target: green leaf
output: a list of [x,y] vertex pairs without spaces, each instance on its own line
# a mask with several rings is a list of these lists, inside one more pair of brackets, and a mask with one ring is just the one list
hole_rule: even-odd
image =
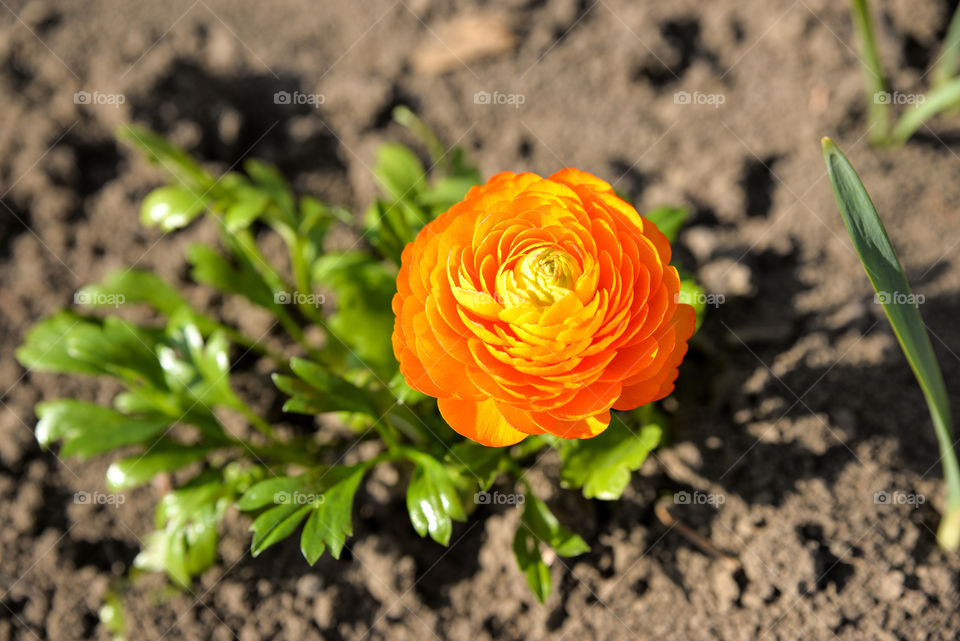
[[284,411],[295,411],[301,413],[314,414],[335,411],[343,411],[363,413],[375,418],[379,417],[376,407],[366,392],[342,378],[335,375],[325,368],[309,360],[294,358],[289,365],[300,380],[278,374],[273,374],[273,380],[280,390],[293,397],[285,403]]
[[265,189],[272,192],[277,192],[288,191],[288,185],[286,180],[281,172],[276,167],[258,159],[251,158],[244,161],[243,166],[246,172],[256,184]]
[[348,347],[354,366],[372,370],[384,380],[390,380],[398,367],[393,354],[391,339],[394,321],[391,304],[396,288],[396,274],[384,264],[361,252],[348,252],[341,254],[333,254],[322,257],[314,264],[314,278],[316,282],[325,284],[333,290],[336,296],[336,312],[328,318],[328,327],[334,335],[330,338],[334,344],[341,342]]
[[186,446],[169,443],[157,446],[143,454],[138,454],[111,464],[107,471],[107,485],[114,490],[122,490],[140,485],[150,480],[157,474],[163,472],[171,472],[182,468],[191,463],[203,459],[210,450],[209,446]]
[[359,465],[346,468],[339,468],[338,479],[323,494],[321,499],[317,501],[303,531],[301,538],[301,551],[309,564],[313,565],[323,553],[325,548],[329,548],[331,554],[335,559],[339,559],[347,537],[353,535],[352,514],[354,497],[366,470],[365,466]]
[[684,207],[679,207],[661,206],[647,212],[644,217],[654,223],[659,230],[664,234],[671,243],[675,241],[686,220],[689,215],[689,210]]
[[678,303],[686,304],[690,305],[694,308],[696,316],[695,327],[695,332],[699,330],[705,317],[708,298],[706,292],[692,276],[689,276],[683,271],[679,269],[681,277],[680,288],[677,295]]
[[101,327],[91,323],[81,324],[71,329],[66,339],[67,353],[73,358],[98,369],[101,373],[110,374],[134,383],[144,382],[161,389],[165,387],[163,373],[154,350],[157,336],[157,332],[145,329],[115,317],[107,317]]
[[544,603],[550,594],[551,588],[551,578],[549,569],[542,559],[538,540],[526,525],[522,523],[518,525],[513,544],[513,550],[518,565],[525,577],[528,585],[540,603]]
[[283,214],[288,223],[293,224],[295,213],[295,202],[286,180],[280,171],[272,165],[256,159],[249,159],[244,162],[244,169],[258,187],[267,193]]
[[399,124],[409,129],[418,136],[427,148],[432,162],[436,165],[440,165],[443,161],[446,155],[445,149],[439,138],[431,128],[420,118],[406,106],[401,105],[393,109],[392,118]]
[[463,200],[469,189],[477,184],[476,180],[469,176],[450,176],[439,180],[420,195],[419,203],[425,206],[433,206],[440,212],[444,211],[453,205]]
[[447,454],[446,459],[449,464],[462,466],[467,477],[475,478],[481,490],[486,491],[492,486],[500,472],[500,468],[505,452],[504,448],[487,447],[472,441],[464,441],[453,446]]
[[379,147],[376,154],[376,160],[373,170],[374,177],[388,196],[394,201],[406,201],[413,202],[425,185],[425,169],[414,152],[404,145],[396,143],[386,143]]
[[945,37],[943,41],[937,61],[931,74],[932,84],[935,88],[945,84],[956,76],[958,64],[960,57],[960,6],[954,12]]
[[248,489],[236,503],[237,510],[248,511],[259,509],[269,505],[277,505],[294,502],[289,499],[297,492],[312,493],[314,476],[309,473],[296,476],[275,477],[258,482]]
[[155,519],[156,527],[162,528],[171,523],[184,523],[208,506],[212,506],[225,492],[226,488],[222,478],[219,474],[208,471],[194,479],[188,484],[164,495],[158,503],[155,510]]
[[565,441],[561,447],[562,470],[561,479],[566,487],[582,488],[584,497],[605,500],[617,500],[630,482],[631,472],[639,469],[650,452],[659,444],[662,434],[661,425],[650,422],[642,426],[639,435],[616,418],[603,433],[593,438]]
[[381,200],[377,200],[368,208],[363,217],[365,233],[371,244],[379,253],[397,265],[400,264],[402,251],[406,244],[414,239],[414,233],[407,222],[402,210]]
[[99,621],[111,636],[112,641],[126,641],[126,620],[125,611],[122,600],[115,589],[109,589],[104,597],[102,606],[98,610]]
[[892,141],[896,144],[903,144],[927,121],[939,114],[960,105],[960,78],[952,80],[926,94],[924,102],[919,102],[907,109],[897,122],[890,135]]
[[269,201],[269,197],[265,194],[257,192],[250,195],[236,202],[227,208],[224,217],[224,223],[228,231],[232,233],[250,226],[265,210]]
[[154,414],[140,417],[126,415],[109,408],[78,400],[64,399],[37,404],[36,411],[39,419],[36,429],[36,437],[41,446],[48,447],[56,440],[64,440],[60,454],[65,457],[74,455],[87,458],[121,447],[144,442],[162,432],[171,422],[168,418]]
[[208,246],[197,244],[190,247],[187,251],[187,259],[192,266],[192,277],[197,281],[211,286],[221,291],[242,296],[254,303],[270,310],[274,310],[276,306],[272,289],[255,270],[245,261],[238,259],[236,266],[232,265],[220,254]]
[[138,303],[146,303],[165,315],[170,316],[188,305],[176,289],[150,271],[131,269],[113,271],[102,283],[87,285],[77,292],[77,301],[83,304],[100,305],[115,305],[111,300],[120,301],[115,304]]
[[79,374],[102,374],[101,368],[71,356],[67,349],[69,335],[77,328],[86,327],[98,329],[99,325],[69,311],[61,311],[54,315],[46,318],[34,325],[27,333],[25,343],[16,350],[16,358],[25,368],[41,372],[55,372]]
[[860,60],[866,87],[870,139],[873,144],[883,143],[888,136],[890,106],[887,101],[878,100],[879,95],[887,92],[887,84],[879,51],[876,43],[869,0],[851,0],[851,14],[855,31],[860,47]]
[[560,556],[568,557],[577,555],[590,551],[589,545],[578,535],[561,525],[545,503],[528,492],[525,502],[525,508],[521,519],[523,524],[542,542],[550,546]]
[[960,544],[960,472],[953,444],[951,415],[946,387],[928,335],[898,257],[873,204],[857,173],[846,157],[830,139],[824,138],[822,142],[825,162],[841,214],[856,251],[876,292],[901,347],[920,385],[927,403],[939,444],[942,463],[947,489],[947,509],[938,534],[939,545],[949,550],[956,549]]
[[448,545],[452,532],[452,519],[464,521],[466,517],[456,486],[443,465],[431,456],[422,453],[416,460],[417,464],[407,491],[407,506],[411,521],[416,531],[423,537],[428,535],[442,545]]
[[117,130],[118,137],[145,153],[149,160],[158,164],[176,178],[185,186],[191,188],[198,193],[202,193],[213,187],[214,183],[212,176],[201,167],[183,150],[173,145],[161,136],[145,128],[133,125],[124,125]]
[[267,510],[255,519],[251,527],[253,534],[253,539],[251,543],[251,552],[254,557],[259,556],[263,551],[292,534],[304,519],[312,508],[310,505],[282,504],[273,507]]
[[221,475],[222,470],[205,472],[191,481],[188,485],[166,494],[156,506],[156,526],[158,530],[147,536],[144,549],[133,562],[136,567],[153,571],[165,571],[173,581],[184,587],[188,586],[192,577],[201,573],[215,562],[217,545],[219,538],[217,528],[231,500],[233,489],[232,483]]
[[157,349],[157,354],[165,376],[166,386],[195,400],[203,406],[223,405],[235,408],[240,404],[230,386],[229,371],[229,344],[223,331],[215,331],[205,343],[198,327],[191,322],[191,317],[187,315],[173,318],[168,327],[169,335]]
[[205,203],[201,195],[183,187],[177,186],[165,186],[156,189],[148,194],[142,203],[140,217],[142,225],[149,227],[158,226],[164,231],[168,232],[184,227],[205,210]]

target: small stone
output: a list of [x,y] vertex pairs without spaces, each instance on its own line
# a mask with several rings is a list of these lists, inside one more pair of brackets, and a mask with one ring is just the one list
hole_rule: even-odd
[[706,228],[700,227],[693,227],[683,232],[681,239],[687,247],[698,261],[703,262],[707,261],[713,253],[716,248],[718,241],[717,235],[712,231]]
[[239,136],[242,123],[242,116],[238,111],[229,107],[224,108],[219,117],[218,128],[219,137],[224,144],[229,145],[235,144]]
[[315,574],[306,574],[297,581],[296,590],[298,598],[305,599],[312,599],[322,590],[322,582]]
[[881,599],[891,602],[897,601],[902,596],[904,588],[904,574],[899,571],[894,571],[887,574],[881,579],[879,587],[879,595]]
[[752,275],[750,269],[742,263],[726,258],[711,262],[700,270],[700,280],[709,292],[730,296],[746,296],[754,293],[754,287],[752,283]]

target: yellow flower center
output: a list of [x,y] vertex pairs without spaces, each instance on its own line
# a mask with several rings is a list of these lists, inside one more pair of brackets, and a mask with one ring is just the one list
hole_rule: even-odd
[[497,278],[497,294],[504,306],[508,308],[530,305],[547,306],[569,294],[573,289],[582,272],[577,260],[567,252],[554,247],[541,247],[528,253],[514,263],[512,269],[502,269]]

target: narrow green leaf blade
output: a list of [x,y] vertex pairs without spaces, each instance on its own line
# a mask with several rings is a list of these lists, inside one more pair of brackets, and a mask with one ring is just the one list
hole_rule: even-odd
[[106,373],[134,382],[146,382],[158,389],[163,389],[165,385],[162,369],[154,351],[157,335],[155,331],[146,329],[115,317],[107,317],[101,327],[91,323],[78,325],[71,330],[66,338],[67,353],[73,358],[99,369],[101,373]]
[[933,90],[925,96],[923,101],[917,103],[906,110],[897,122],[891,133],[891,139],[897,144],[903,144],[926,122],[940,113],[960,105],[960,78],[952,80]]
[[855,170],[846,157],[830,139],[824,138],[822,142],[828,173],[845,225],[903,351],[924,393],[938,439],[947,489],[947,513],[942,522],[940,541],[945,548],[954,549],[960,545],[960,531],[955,527],[960,509],[960,471],[953,445],[951,416],[945,384],[929,338],[900,262],[872,201]]
[[875,144],[885,142],[889,128],[889,101],[879,100],[880,96],[887,92],[887,83],[875,37],[869,0],[851,0],[851,13],[861,52],[860,60],[866,87],[866,95],[870,127],[869,134],[870,140]]
[[290,366],[293,372],[313,389],[312,397],[317,401],[327,401],[333,410],[359,412],[369,414],[375,418],[379,417],[375,407],[369,399],[368,394],[348,381],[334,374],[324,367],[312,361],[300,358],[293,358],[290,362]]
[[931,74],[932,84],[935,88],[943,85],[955,77],[958,69],[958,60],[960,60],[960,6],[958,6],[953,15],[945,37],[942,44],[938,60]]

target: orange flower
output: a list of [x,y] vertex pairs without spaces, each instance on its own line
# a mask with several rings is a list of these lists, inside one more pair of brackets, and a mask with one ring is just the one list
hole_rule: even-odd
[[406,382],[414,389],[437,398],[440,412],[454,430],[479,443],[494,446],[511,445],[532,434],[548,433],[565,438],[589,438],[602,432],[610,422],[610,409],[630,410],[670,394],[696,320],[693,307],[676,302],[681,280],[670,262],[671,250],[665,235],[613,192],[611,185],[585,172],[567,168],[545,179],[535,174],[504,172],[493,176],[485,185],[473,187],[463,200],[423,228],[414,242],[404,248],[393,309],[396,316],[392,344]]

